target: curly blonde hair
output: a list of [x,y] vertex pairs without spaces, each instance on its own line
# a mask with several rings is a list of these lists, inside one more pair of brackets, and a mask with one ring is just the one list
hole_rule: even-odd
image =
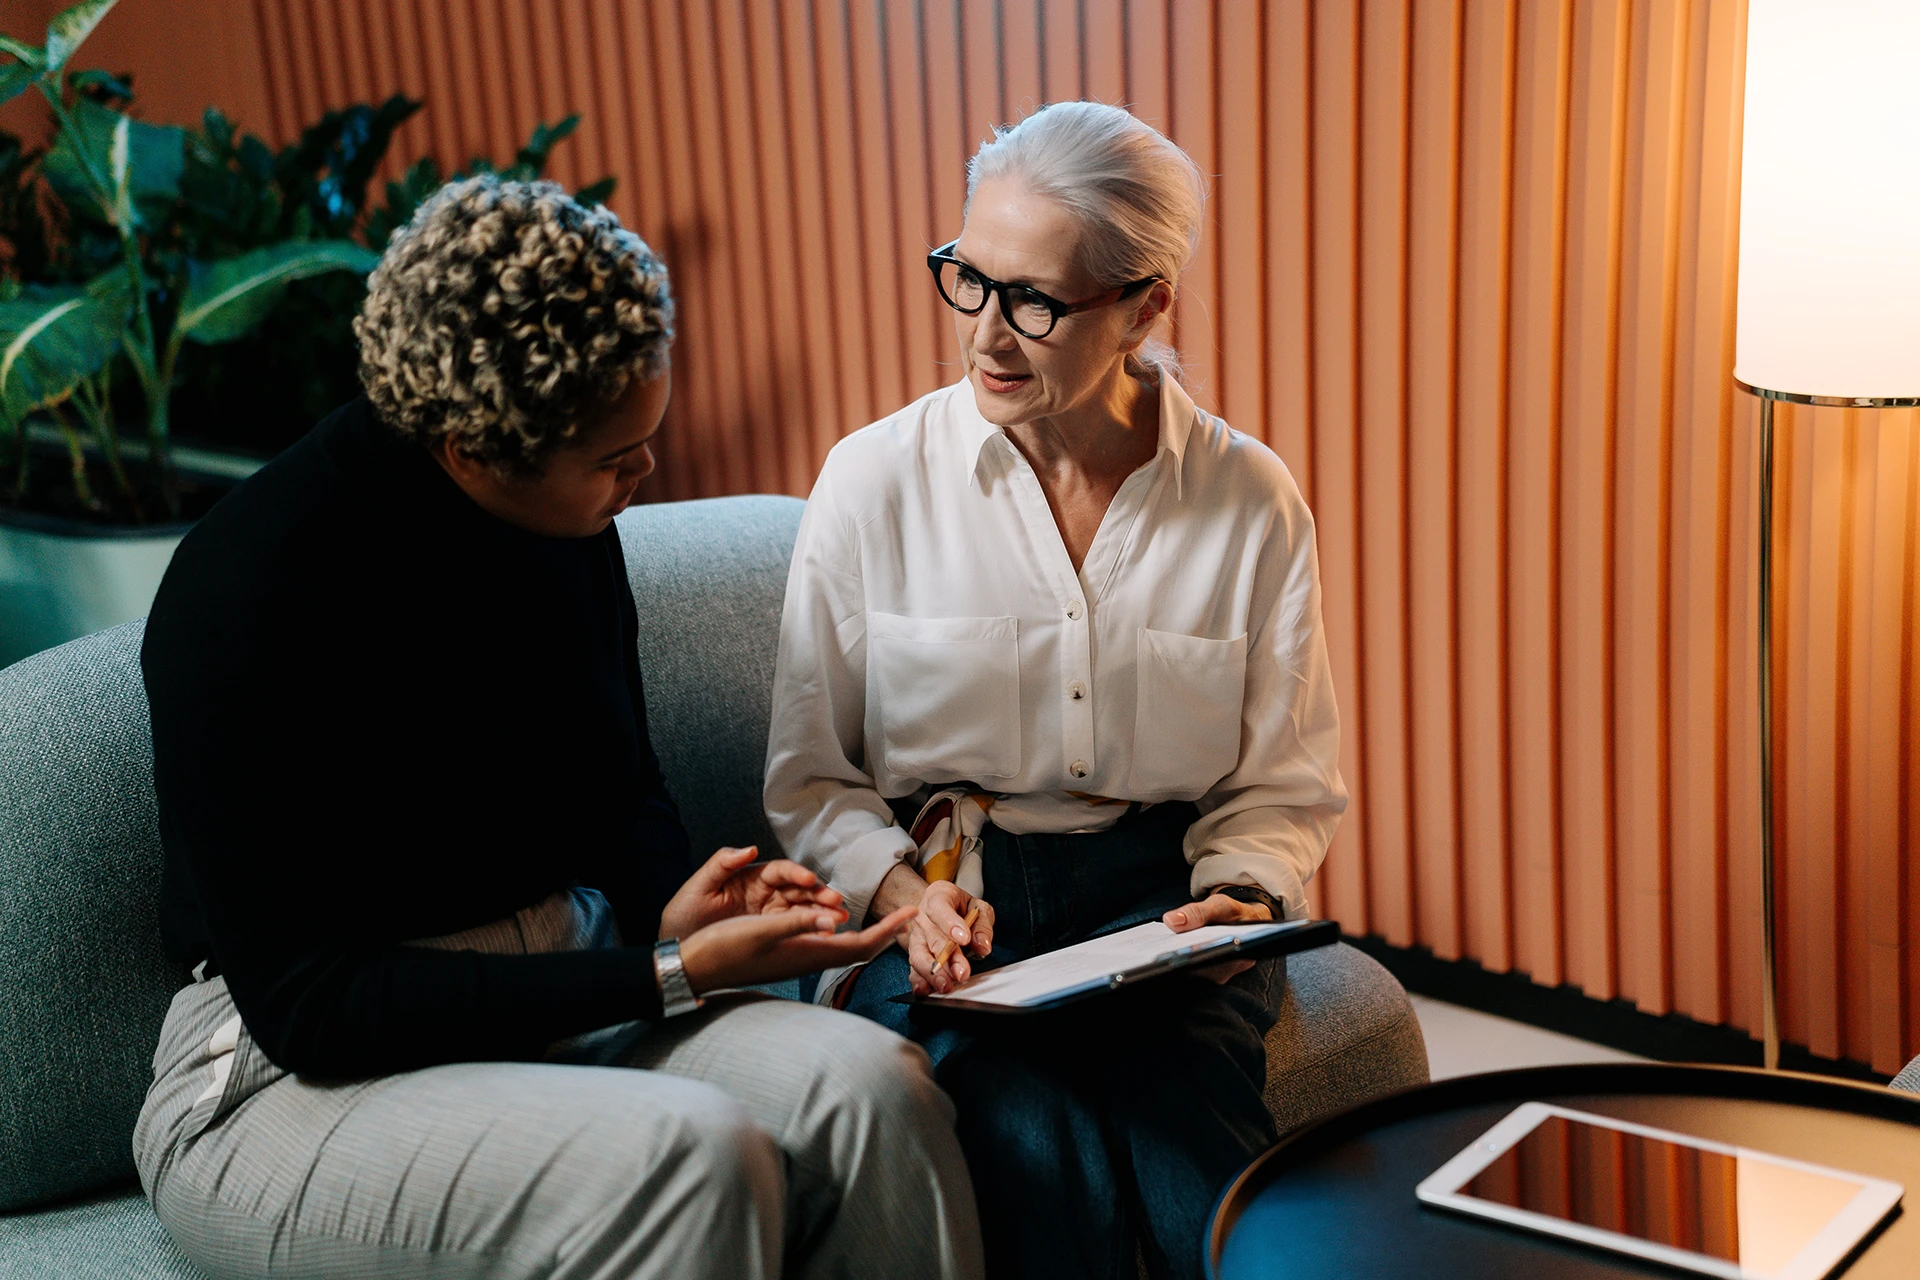
[[605,208],[583,206],[552,182],[520,182],[484,175],[443,186],[395,235],[369,278],[367,299],[353,326],[359,345],[361,383],[378,414],[394,431],[429,448],[445,437],[464,453],[506,474],[538,474],[553,451],[576,434],[582,420],[619,397],[633,379],[650,380],[666,370],[675,314],[666,268],[650,248]]

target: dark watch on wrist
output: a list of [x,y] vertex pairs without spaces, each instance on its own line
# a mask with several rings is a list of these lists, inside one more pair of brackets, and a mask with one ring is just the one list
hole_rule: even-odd
[[653,953],[654,966],[662,996],[664,1018],[671,1018],[700,1008],[704,1001],[693,992],[681,958],[679,940],[671,938],[656,943]]
[[1272,920],[1277,922],[1286,920],[1284,908],[1280,902],[1264,890],[1255,886],[1237,885],[1222,885],[1209,890],[1209,894],[1219,894],[1248,905],[1258,905],[1267,907]]

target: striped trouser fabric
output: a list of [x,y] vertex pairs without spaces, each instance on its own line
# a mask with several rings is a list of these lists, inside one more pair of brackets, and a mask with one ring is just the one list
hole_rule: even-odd
[[[156,1213],[185,1253],[212,1277],[554,1277],[560,1280],[665,1277],[979,1276],[982,1263],[972,1193],[953,1131],[953,1113],[918,1048],[865,1020],[814,1006],[737,993],[663,1025],[621,1025],[556,1046],[548,1062],[459,1063],[353,1082],[316,1081],[279,1071],[241,1029],[223,978],[191,984],[174,999],[155,1056],[155,1078],[135,1134],[135,1160]],[[608,942],[604,902],[576,890],[483,928],[425,944],[497,951],[547,950]]]

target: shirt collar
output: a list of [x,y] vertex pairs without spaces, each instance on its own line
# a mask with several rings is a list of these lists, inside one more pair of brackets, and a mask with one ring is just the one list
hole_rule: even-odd
[[[1176,498],[1183,496],[1184,454],[1200,412],[1185,390],[1176,379],[1162,374],[1160,381],[1160,407],[1159,440],[1156,456],[1171,454]],[[986,446],[997,438],[1011,448],[1011,442],[1000,427],[986,420],[979,412],[970,381],[964,379],[954,391],[960,402],[963,443],[962,455],[966,464],[968,481],[985,487]]]

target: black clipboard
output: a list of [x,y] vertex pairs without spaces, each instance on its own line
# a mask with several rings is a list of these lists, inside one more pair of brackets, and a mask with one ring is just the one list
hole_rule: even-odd
[[1220,938],[1212,943],[1171,949],[1148,963],[1091,979],[1062,990],[1044,1001],[1021,1005],[978,1002],[955,997],[931,998],[904,993],[889,997],[893,1002],[911,1004],[918,1010],[1019,1017],[1053,1010],[1123,990],[1131,990],[1157,978],[1234,959],[1257,959],[1309,950],[1339,941],[1340,925],[1330,920],[1292,922],[1281,930],[1244,943],[1237,937]]

